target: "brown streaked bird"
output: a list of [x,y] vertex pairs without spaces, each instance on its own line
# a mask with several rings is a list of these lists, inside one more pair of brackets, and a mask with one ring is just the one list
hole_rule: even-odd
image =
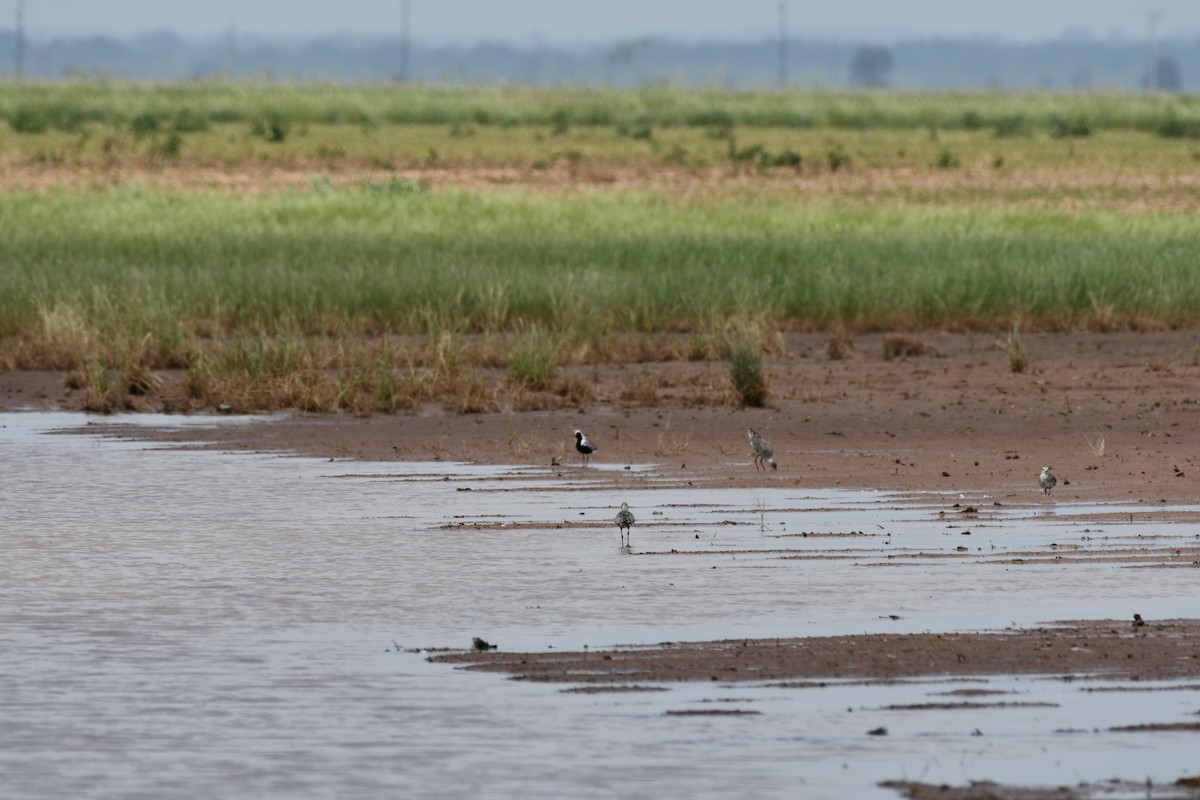
[[635,519],[628,506],[628,503],[623,502],[620,509],[615,517],[615,522],[618,527],[622,537],[622,545],[626,547],[629,543],[627,538],[630,532],[631,527],[634,523]]
[[774,452],[772,445],[752,428],[748,428],[748,437],[755,454],[754,462],[757,468],[760,468],[765,471],[768,463],[773,470],[778,468],[773,456]]

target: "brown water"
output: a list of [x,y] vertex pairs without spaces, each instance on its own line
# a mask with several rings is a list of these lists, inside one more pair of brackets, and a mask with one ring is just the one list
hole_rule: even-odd
[[[892,686],[790,690],[750,685],[671,684],[668,692],[581,696],[431,664],[399,647],[466,646],[479,635],[510,651],[728,637],[1000,628],[1066,618],[1196,616],[1195,570],[1143,570],[1110,563],[1012,564],[1010,555],[1055,541],[1086,551],[1120,543],[1155,549],[1196,540],[1197,525],[1149,521],[1143,510],[1040,502],[1000,509],[972,496],[983,519],[946,518],[954,497],[897,498],[870,492],[686,489],[639,469],[640,489],[618,492],[576,470],[563,479],[548,470],[447,464],[362,464],[276,456],[173,451],[96,435],[49,435],[48,430],[86,424],[76,415],[4,414],[0,424],[0,773],[5,797],[574,797],[895,797],[874,783],[896,777],[955,783],[978,779],[1059,784],[1116,777],[1168,781],[1194,770],[1195,734],[1096,734],[1114,725],[1196,719],[1198,692],[1089,693],[1062,681],[994,677],[979,684],[1016,693],[1003,699],[1057,705],[964,712],[884,710],[889,705],[926,702],[955,687],[924,680]],[[630,552],[622,552],[612,516],[624,500],[637,516]],[[760,711],[757,716],[670,716],[666,711],[715,708]],[[187,419],[138,417],[133,422],[187,424]],[[865,735],[883,725],[888,737]]]

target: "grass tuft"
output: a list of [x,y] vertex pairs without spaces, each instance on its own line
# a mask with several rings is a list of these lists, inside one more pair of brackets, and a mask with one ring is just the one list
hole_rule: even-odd
[[68,376],[68,384],[83,389],[82,409],[89,412],[107,414],[116,411],[126,403],[119,384],[110,380],[108,369],[105,364],[97,360],[90,360]]
[[1028,353],[1021,339],[1018,326],[1014,325],[1009,336],[1006,346],[1010,371],[1014,373],[1025,373],[1029,366],[1029,360]]
[[853,338],[843,330],[831,332],[827,340],[826,347],[827,357],[831,360],[838,361],[853,358],[856,352]]
[[883,339],[883,359],[890,360],[901,358],[931,356],[939,356],[940,352],[936,346],[922,338],[907,334],[886,334]]
[[727,350],[730,383],[740,403],[747,406],[759,407],[765,404],[767,396],[767,388],[760,347],[748,339],[738,339],[730,343]]
[[511,384],[533,390],[543,390],[549,388],[558,371],[557,348],[553,338],[535,329],[519,337],[512,349],[509,360],[509,379]]
[[660,385],[660,379],[655,373],[643,372],[628,380],[620,391],[619,398],[623,404],[631,406],[656,407],[660,404],[661,396],[659,391]]
[[61,303],[51,307],[41,306],[37,312],[37,321],[30,335],[18,347],[16,362],[19,368],[32,369],[69,370],[81,367],[88,361],[96,358],[100,351],[100,336],[79,306]]

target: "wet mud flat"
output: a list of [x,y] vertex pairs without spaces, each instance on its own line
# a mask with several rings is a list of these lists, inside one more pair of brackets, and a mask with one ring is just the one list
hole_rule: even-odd
[[[764,690],[823,690],[831,687],[856,695],[854,687],[915,690],[924,694],[919,703],[887,703],[867,711],[917,718],[923,715],[944,714],[962,721],[968,729],[978,725],[993,734],[1005,725],[997,714],[1034,714],[1046,710],[1047,719],[1090,719],[1068,693],[1083,694],[1092,709],[1107,704],[1108,698],[1172,694],[1193,697],[1200,692],[1200,619],[1064,621],[1044,627],[967,633],[803,637],[803,638],[670,643],[595,651],[508,653],[494,650],[432,654],[430,661],[478,671],[510,675],[514,680],[571,684],[559,691],[569,694],[670,692],[670,686],[703,682],[736,693],[736,687],[752,685]],[[915,800],[1087,800],[1092,798],[1200,799],[1200,768],[1173,780],[1133,779],[1141,773],[1137,761],[1113,763],[1116,778],[1079,781],[1071,785],[1025,785],[973,779],[957,786],[905,778],[880,780],[876,788]],[[1200,737],[1200,716],[1194,711],[1186,719],[1089,728],[1072,722],[1073,727],[1057,728],[1050,735],[1081,745],[1096,737],[1133,739],[1126,747],[1135,752],[1163,741],[1154,736]],[[664,715],[680,720],[694,717],[762,717],[771,713],[747,705],[746,698],[710,699],[697,706],[666,710]],[[1012,675],[1030,675],[1037,682],[1054,686],[1037,695],[1010,683]],[[887,739],[889,731],[884,725],[865,731],[866,738]],[[1147,713],[1171,713],[1169,705],[1142,703]],[[969,736],[985,737],[977,726]]]
[[698,680],[795,682],[797,689],[810,682],[852,679],[880,683],[901,678],[996,675],[1048,675],[1059,679],[1134,680],[1200,679],[1200,619],[1157,621],[1135,626],[1132,620],[1068,621],[1052,627],[976,633],[885,634],[682,643],[573,652],[510,653],[497,650],[434,654],[431,660],[477,670],[507,673],[520,680],[601,685]]

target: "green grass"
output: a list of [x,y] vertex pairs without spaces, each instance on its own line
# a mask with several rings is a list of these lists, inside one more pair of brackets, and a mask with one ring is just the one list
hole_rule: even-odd
[[1025,130],[1138,130],[1178,135],[1200,118],[1200,98],[1109,93],[995,92],[734,92],[666,87],[625,90],[573,87],[564,88],[298,85],[202,83],[167,85],[122,82],[0,83],[0,114],[12,127],[35,134],[47,130],[78,131],[89,125],[129,126],[144,132],[159,130],[197,131],[214,124],[236,122],[269,131],[273,125],[349,124],[369,129],[394,123],[498,127],[534,125],[561,132],[579,126],[618,126],[640,137],[652,137],[655,127],[729,128],[734,126],[849,129],[929,128],[1021,132]]
[[1036,210],[860,208],[775,201],[679,202],[648,192],[556,198],[520,193],[329,191],[241,197],[133,191],[0,195],[0,336],[83,337],[125,350],[151,340],[160,361],[185,362],[191,339],[235,334],[308,336],[516,331],[533,325],[581,340],[616,333],[708,330],[713,321],[762,314],[790,327],[917,328],[1006,324],[1018,316],[1026,327],[1083,325],[1099,314],[1110,320],[1152,318],[1171,325],[1200,321],[1200,290],[1195,253],[1200,251],[1200,229],[1191,215],[1120,215],[1104,212],[1055,213]]
[[552,336],[535,329],[521,334],[512,345],[509,358],[509,377],[511,382],[521,387],[538,390],[550,388],[558,369],[557,350]]
[[742,339],[731,342],[728,349],[729,373],[730,383],[741,404],[749,406],[763,406],[767,396],[767,387],[760,348],[752,341]]

